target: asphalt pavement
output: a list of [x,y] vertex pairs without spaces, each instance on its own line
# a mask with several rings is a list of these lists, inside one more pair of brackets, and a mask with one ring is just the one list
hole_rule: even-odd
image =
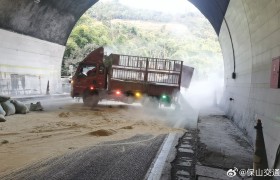
[[50,179],[85,180],[92,180],[96,179],[101,180],[131,180],[144,179],[148,170],[156,155],[166,135],[162,135],[154,137],[150,135],[135,136],[129,139],[123,140],[121,141],[109,142],[74,152],[58,157],[34,164],[19,171],[14,172],[0,179],[26,180]]

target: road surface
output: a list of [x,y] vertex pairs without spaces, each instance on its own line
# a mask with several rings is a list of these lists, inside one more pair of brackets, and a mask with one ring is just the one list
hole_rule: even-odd
[[[0,179],[112,179],[144,179],[164,140],[167,134],[171,132],[181,132],[185,130],[173,128],[175,116],[173,111],[163,110],[148,110],[136,104],[130,106],[119,103],[105,101],[95,108],[84,107],[81,102],[76,102],[72,99],[67,97],[55,98],[40,100],[44,108],[44,112],[32,112],[26,115],[16,115],[7,117],[7,122],[4,124],[0,124],[0,141],[5,140],[9,143],[1,144],[0,153]],[[31,102],[36,103],[36,100],[27,100],[27,104]],[[101,134],[105,132],[105,136]]]
[[24,169],[1,178],[2,179],[16,179],[20,180],[25,179],[35,180],[42,179],[74,179],[72,180],[87,179],[91,180],[94,179],[103,180],[114,179],[131,180],[144,179],[145,176],[165,137],[163,134],[159,136],[136,136],[126,140],[107,143],[101,145],[88,148],[42,162],[30,166]]

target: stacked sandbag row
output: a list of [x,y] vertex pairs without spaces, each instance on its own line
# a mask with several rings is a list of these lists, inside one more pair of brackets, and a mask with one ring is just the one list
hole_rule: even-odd
[[15,100],[11,100],[10,97],[4,96],[0,96],[0,122],[5,122],[6,120],[4,116],[7,116],[15,114],[25,114],[29,112],[29,110],[27,106],[23,103],[19,101]]

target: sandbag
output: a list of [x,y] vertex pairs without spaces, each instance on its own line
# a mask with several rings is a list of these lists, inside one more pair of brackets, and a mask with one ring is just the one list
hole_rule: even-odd
[[6,114],[6,113],[2,107],[0,103],[0,115],[1,115],[5,116]]
[[7,96],[0,95],[0,103],[3,102],[5,102],[9,100],[11,98]]
[[5,115],[0,114],[0,122],[5,122],[6,120],[4,116]]
[[17,115],[18,114],[25,114],[29,112],[29,108],[23,103],[19,101],[15,100],[11,100],[11,103],[13,103],[15,107]]
[[16,110],[14,104],[11,103],[9,99],[8,101],[2,102],[1,101],[1,105],[6,113],[6,117],[7,116],[15,114]]

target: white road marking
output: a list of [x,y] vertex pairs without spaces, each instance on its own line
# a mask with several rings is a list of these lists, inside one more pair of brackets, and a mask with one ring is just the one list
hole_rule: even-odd
[[[148,176],[146,176],[148,180],[160,180],[162,173],[163,170],[168,156],[172,147],[172,145],[176,135],[176,133],[169,133],[169,134],[165,140],[160,153],[157,158],[155,162],[151,171],[150,171]],[[179,128],[181,124],[181,122],[180,121],[175,124],[174,128]]]

